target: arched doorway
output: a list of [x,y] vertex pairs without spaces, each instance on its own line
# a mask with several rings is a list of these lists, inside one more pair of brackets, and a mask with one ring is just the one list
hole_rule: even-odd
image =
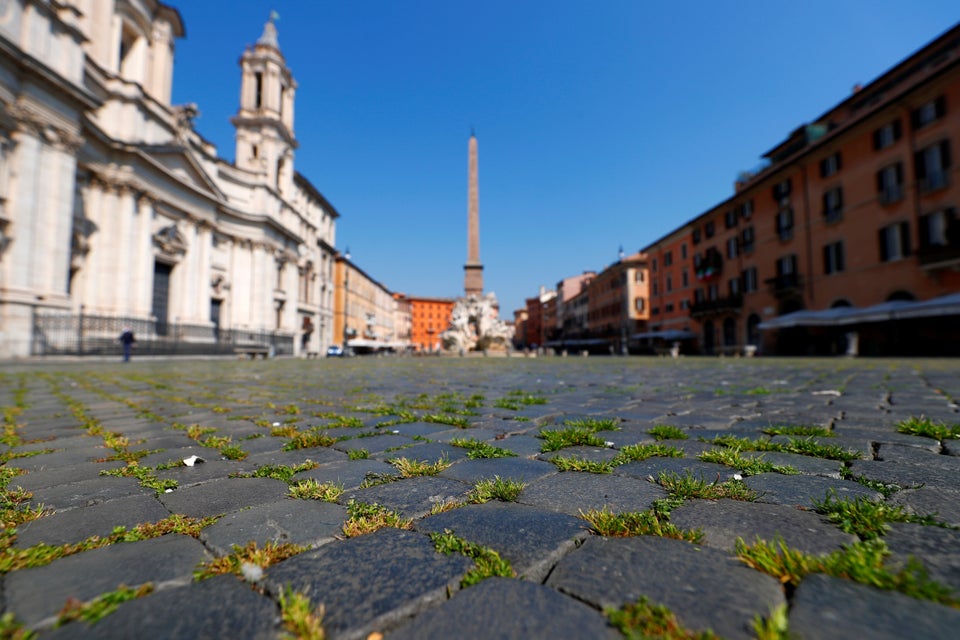
[[722,327],[723,339],[723,346],[726,348],[731,348],[735,347],[737,343],[736,328],[736,320],[732,317],[728,317],[724,319]]
[[760,331],[758,327],[761,321],[760,317],[755,313],[751,313],[747,319],[746,328],[746,341],[748,345],[759,346],[760,342]]
[[703,352],[708,355],[713,355],[715,350],[715,330],[713,320],[707,320],[703,326]]

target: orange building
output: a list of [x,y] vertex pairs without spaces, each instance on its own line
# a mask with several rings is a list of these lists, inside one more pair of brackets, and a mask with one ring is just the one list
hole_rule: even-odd
[[616,353],[626,353],[632,336],[645,332],[649,316],[648,259],[643,252],[622,258],[597,274],[587,285],[588,302],[587,326],[589,339],[602,341]]
[[410,296],[401,293],[401,299],[409,302],[411,322],[410,331],[411,336],[410,343],[412,349],[421,352],[436,352],[442,347],[440,334],[448,328],[450,324],[454,303],[454,299]]
[[757,346],[770,353],[960,353],[960,227],[956,215],[960,191],[951,151],[960,145],[960,24],[793,133],[764,155],[765,164],[739,177],[736,194],[645,248],[651,259],[651,327],[686,327],[697,335],[697,347],[705,353],[738,352]]

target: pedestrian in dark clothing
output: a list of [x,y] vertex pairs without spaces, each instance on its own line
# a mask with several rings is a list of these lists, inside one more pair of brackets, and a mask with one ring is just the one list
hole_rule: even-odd
[[125,326],[119,338],[119,340],[123,347],[123,361],[127,363],[130,359],[132,347],[136,340],[131,328]]

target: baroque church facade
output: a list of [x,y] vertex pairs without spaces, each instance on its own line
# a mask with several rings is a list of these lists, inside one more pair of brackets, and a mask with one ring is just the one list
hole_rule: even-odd
[[178,10],[154,0],[0,0],[0,358],[54,352],[78,333],[82,352],[115,343],[120,324],[134,327],[139,345],[194,344],[194,353],[219,352],[246,339],[289,354],[322,353],[333,341],[335,234],[338,212],[295,166],[294,104],[297,85],[281,51],[274,22],[267,22],[259,39],[242,54],[239,109],[231,120],[236,130],[235,162],[226,161],[194,130],[195,105],[171,105],[175,41],[186,34]]

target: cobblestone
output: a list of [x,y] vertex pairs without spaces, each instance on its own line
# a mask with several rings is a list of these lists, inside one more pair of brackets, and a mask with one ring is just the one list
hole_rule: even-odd
[[[960,361],[610,358],[411,358],[103,363],[8,363],[0,374],[0,408],[5,421],[0,456],[8,527],[0,552],[2,611],[45,638],[281,638],[281,593],[300,592],[322,609],[327,638],[364,638],[377,631],[388,638],[622,637],[609,620],[610,611],[645,600],[669,607],[686,628],[732,638],[754,638],[753,621],[785,605],[792,638],[951,636],[960,620],[960,444],[897,432],[898,421],[923,416],[950,424],[960,423]],[[954,592],[942,603],[822,574],[805,575],[794,588],[736,558],[737,540],[779,542],[806,554],[836,553],[860,539],[816,511],[816,503],[829,498],[884,503],[923,522],[892,522],[878,529],[891,573],[920,562],[932,580]],[[718,435],[784,444],[806,436],[765,435],[774,426],[827,429],[809,440],[861,454],[850,462],[777,451],[743,453],[799,472],[754,474],[697,457],[723,447],[713,442]],[[698,544],[651,535],[617,538],[598,535],[582,515],[600,509],[703,533]],[[203,564],[254,544],[263,557],[287,542],[305,549],[259,570],[198,580],[193,573]],[[665,472],[713,485],[736,480],[755,492],[755,501],[695,498],[676,500],[656,481]],[[597,433],[606,446],[576,446],[543,453],[541,429],[563,429],[566,421],[616,418],[618,429]],[[54,629],[61,609],[149,582],[153,591],[119,606],[97,623],[72,621]],[[497,553],[515,577],[487,577],[471,587],[463,578],[479,565],[472,556],[439,552],[429,534],[450,532],[480,554]],[[374,504],[412,520],[408,531],[389,528],[349,538],[343,528],[359,504]],[[678,428],[688,438],[662,441],[684,455],[623,463],[621,449],[656,443],[649,430],[661,424]],[[514,501],[472,502],[476,482],[497,478],[523,484]],[[135,526],[166,521],[172,516],[213,519],[201,530],[130,534]],[[306,479],[343,491],[331,501],[291,498],[288,485]],[[402,457],[423,463],[447,462],[440,475],[403,477],[390,460]],[[559,470],[550,460],[556,456],[592,462],[597,473]],[[329,435],[326,445],[291,450],[293,433]],[[489,444],[485,453],[451,445],[460,438]],[[513,457],[485,457],[498,449],[514,453]],[[192,455],[204,459],[190,467],[181,462]]]

